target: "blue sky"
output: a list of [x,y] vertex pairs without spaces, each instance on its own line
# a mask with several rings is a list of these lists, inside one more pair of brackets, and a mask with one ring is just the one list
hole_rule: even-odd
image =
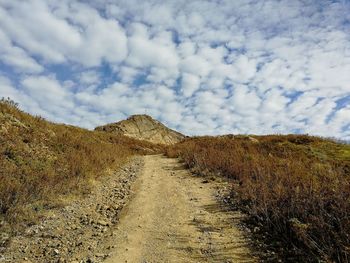
[[19,103],[23,110],[40,115],[52,121],[76,125],[88,128],[122,119],[131,114],[147,113],[173,128],[190,135],[236,133],[264,134],[277,133],[304,133],[350,139],[350,1],[248,0],[187,1],[179,0],[148,1],[132,0],[106,1],[0,0],[0,97],[10,97]]

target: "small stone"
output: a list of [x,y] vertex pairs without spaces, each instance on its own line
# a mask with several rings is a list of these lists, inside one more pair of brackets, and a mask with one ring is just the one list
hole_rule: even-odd
[[100,220],[96,223],[103,226],[107,226],[110,224],[108,222],[101,220]]

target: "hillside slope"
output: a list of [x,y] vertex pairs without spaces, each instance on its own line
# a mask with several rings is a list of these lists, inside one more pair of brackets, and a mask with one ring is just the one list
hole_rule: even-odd
[[217,176],[228,179],[232,184],[231,193],[225,201],[234,207],[242,210],[249,215],[249,223],[252,227],[253,232],[267,241],[278,254],[283,254],[284,262],[347,262],[350,257],[350,177],[350,145],[322,138],[304,135],[241,136],[200,137],[187,139],[180,143],[168,148],[166,153],[171,157],[180,157],[193,172],[200,175]]
[[74,196],[89,193],[95,179],[105,174],[106,169],[116,169],[126,162],[130,157],[137,154],[154,153],[159,151],[160,147],[147,142],[137,140],[118,134],[112,134],[95,131],[89,131],[81,128],[60,124],[51,123],[40,117],[35,117],[21,111],[13,101],[1,99],[0,104],[0,217],[0,232],[7,231],[36,221],[42,211],[59,204],[62,199],[70,199]]
[[147,115],[131,115],[128,119],[120,121],[116,123],[109,124],[94,128],[98,131],[103,131],[110,132],[118,134],[122,134],[129,137],[154,143],[158,144],[169,145],[179,142],[185,138],[184,135],[167,127],[160,122]]

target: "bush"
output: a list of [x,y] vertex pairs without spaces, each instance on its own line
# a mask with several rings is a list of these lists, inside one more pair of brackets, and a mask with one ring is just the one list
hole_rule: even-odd
[[350,158],[350,146],[319,138],[303,135],[291,135],[285,136],[271,135],[252,138],[247,136],[227,137],[203,137],[190,139],[167,149],[167,155],[171,157],[180,157],[188,167],[201,171],[208,171],[234,180],[231,194],[235,205],[247,213],[251,221],[262,226],[274,238],[284,242],[284,246],[302,253],[303,260],[307,261],[306,256],[311,261],[318,258],[346,263],[350,256],[350,180],[349,176]]
[[116,169],[125,162],[133,155],[159,151],[160,147],[153,144],[132,139],[124,136],[92,131],[66,125],[59,125],[48,122],[40,117],[34,117],[19,110],[17,104],[8,99],[2,99],[0,103],[0,199],[0,222],[2,218],[13,227],[27,224],[35,221],[39,214],[37,207],[53,207],[61,197],[76,196],[89,192],[91,182],[105,173],[107,168]]

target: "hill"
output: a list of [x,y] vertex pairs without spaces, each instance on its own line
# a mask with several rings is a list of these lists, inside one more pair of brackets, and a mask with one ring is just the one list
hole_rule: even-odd
[[120,121],[116,123],[109,124],[94,128],[98,131],[103,131],[110,132],[118,134],[122,134],[129,137],[154,143],[158,144],[169,145],[179,142],[185,138],[184,135],[167,127],[160,122],[147,115],[131,115],[128,119]]
[[[112,178],[107,176],[108,170],[123,171],[120,167],[137,155],[160,153],[164,152],[170,157],[179,157],[193,173],[207,177],[201,182],[208,185],[212,181],[225,181],[225,187],[215,186],[219,193],[224,192],[224,205],[244,212],[248,226],[255,239],[259,241],[257,250],[261,249],[261,244],[265,244],[273,260],[268,262],[277,262],[281,257],[286,262],[347,262],[350,257],[350,178],[350,145],[332,140],[306,135],[273,135],[259,136],[231,135],[194,137],[189,138],[167,127],[147,115],[134,115],[126,120],[99,127],[92,131],[68,125],[51,123],[40,117],[30,115],[20,110],[14,102],[2,99],[0,103],[0,252],[3,246],[9,243],[8,233],[20,232],[29,225],[36,224],[44,213],[78,198],[90,196],[97,180]],[[111,186],[107,184],[117,197],[124,195],[116,185]],[[101,188],[107,201],[114,203],[110,193]],[[161,167],[158,173],[170,174],[172,179],[175,173]],[[179,188],[171,184],[166,192],[173,191],[178,193]],[[159,192],[146,189],[152,196],[157,197]],[[87,202],[95,212],[96,203]],[[117,174],[114,178],[124,179]],[[152,166],[151,175],[152,179],[154,171]],[[151,200],[142,198],[142,202]],[[158,176],[151,180],[159,180]]]
[[182,142],[167,148],[168,157],[179,157],[194,173],[211,178],[220,177],[228,180],[232,186],[229,194],[224,201],[231,204],[233,208],[242,210],[249,216],[247,221],[257,239],[261,238],[278,254],[283,254],[283,262],[347,262],[350,257],[350,177],[350,145],[344,143],[318,137],[303,135],[280,135],[258,136],[228,135],[228,136],[188,138]]
[[73,198],[88,193],[97,178],[106,174],[106,169],[116,169],[128,161],[130,157],[139,154],[154,153],[160,150],[160,147],[150,143],[137,140],[118,134],[112,134],[96,131],[92,131],[68,125],[51,123],[40,117],[33,116],[20,110],[13,101],[2,99],[0,103],[0,215],[0,232],[9,231],[15,226],[19,227],[25,223],[30,224],[36,220],[42,211],[58,204],[62,199]]

